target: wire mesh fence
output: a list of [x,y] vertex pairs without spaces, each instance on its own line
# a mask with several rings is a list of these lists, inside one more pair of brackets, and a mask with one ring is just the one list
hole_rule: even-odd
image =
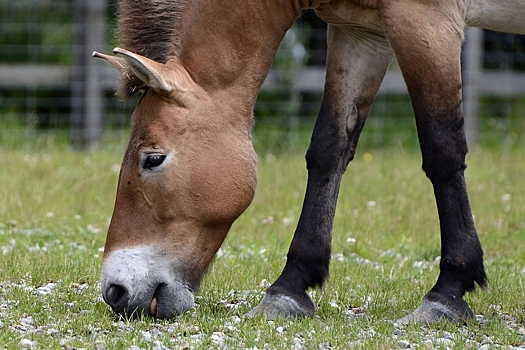
[[[20,0],[15,2],[0,0],[0,121],[5,126],[8,122],[20,128],[28,125],[37,130],[81,130],[86,127],[87,113],[98,114],[102,129],[126,129],[134,102],[124,104],[114,97],[114,88],[117,81],[115,72],[99,63],[91,74],[88,65],[94,66],[88,53],[93,49],[108,52],[116,45],[114,34],[117,0],[88,1],[84,0]],[[255,141],[273,146],[287,148],[292,144],[307,144],[312,125],[320,105],[326,49],[326,25],[309,9],[304,12],[284,39],[268,79],[261,92],[255,110],[256,120]],[[485,79],[489,86],[482,89],[478,98],[477,123],[480,142],[501,142],[502,138],[520,139],[525,129],[525,89],[520,74],[525,71],[525,36],[483,31],[478,55],[482,70],[498,75],[496,80]],[[376,100],[361,141],[376,145],[393,142],[417,144],[414,121],[409,99],[394,64],[392,79],[384,82],[395,87],[382,91]],[[88,112],[92,105],[86,101],[100,95],[100,110]],[[88,97],[87,79],[98,80],[97,90]],[[92,36],[95,29],[102,33],[100,42],[93,42]],[[73,139],[78,136],[73,132],[69,135]],[[88,137],[98,138],[97,134]]]

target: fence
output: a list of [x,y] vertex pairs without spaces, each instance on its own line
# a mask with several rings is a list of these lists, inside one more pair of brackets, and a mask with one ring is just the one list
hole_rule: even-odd
[[[38,123],[45,124],[53,120],[68,120],[73,144],[75,148],[88,148],[99,140],[109,115],[116,112],[109,111],[109,97],[118,79],[116,70],[91,58],[91,51],[96,50],[107,52],[113,46],[106,40],[112,37],[116,4],[114,0],[21,0],[14,2],[0,0],[0,113],[13,113],[29,119],[37,115]],[[464,93],[467,133],[471,142],[476,142],[481,97],[494,95],[508,97],[525,95],[525,43],[520,37],[518,44],[512,47],[515,58],[503,65],[505,69],[487,70],[487,46],[492,49],[502,40],[497,38],[487,45],[487,32],[478,29],[468,28],[463,56]],[[292,45],[299,45],[309,53],[309,59],[297,65],[295,69],[285,75],[289,89],[302,96],[294,100],[300,104],[306,95],[311,94],[318,96],[322,91],[324,82],[324,27],[309,11],[295,26]],[[387,73],[379,94],[406,94],[406,89],[400,71],[395,66]],[[278,65],[279,55],[276,64],[263,85],[263,91],[272,91],[283,87],[283,74]],[[290,55],[284,51],[284,60],[290,60]],[[308,110],[313,111],[318,107],[315,103]]]

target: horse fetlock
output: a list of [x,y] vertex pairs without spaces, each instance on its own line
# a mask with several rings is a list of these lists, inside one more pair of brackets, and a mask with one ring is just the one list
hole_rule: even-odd
[[453,256],[445,256],[441,259],[440,266],[440,276],[436,285],[433,289],[438,291],[445,290],[450,290],[454,285],[461,293],[462,296],[465,291],[470,291],[474,290],[476,284],[483,288],[487,287],[487,276],[483,265],[482,252],[474,256],[466,257],[461,255]]

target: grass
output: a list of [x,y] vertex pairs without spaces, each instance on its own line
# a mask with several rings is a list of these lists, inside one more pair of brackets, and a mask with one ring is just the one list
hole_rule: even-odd
[[324,289],[310,291],[319,311],[314,318],[292,321],[281,320],[270,322],[262,318],[244,319],[243,314],[260,301],[266,286],[277,278],[284,265],[286,252],[300,213],[306,178],[303,153],[259,149],[259,186],[254,202],[233,227],[203,282],[195,309],[171,321],[157,321],[147,318],[131,321],[117,319],[101,299],[98,281],[105,235],[111,214],[125,137],[118,135],[90,154],[72,152],[62,136],[9,130],[0,134],[0,199],[0,348],[17,349],[26,344],[45,349],[102,348],[231,348],[286,349],[295,348],[332,348],[395,349],[401,339],[418,348],[477,348],[480,344],[521,345],[525,326],[525,145],[510,142],[489,148],[480,145],[469,154],[467,176],[475,219],[486,256],[486,266],[491,283],[490,290],[467,295],[468,301],[480,318],[466,326],[458,326],[445,322],[430,327],[412,326],[396,329],[391,322],[417,307],[438,276],[439,237],[437,217],[431,186],[421,170],[419,151],[397,144],[382,148],[362,147],[344,178],[334,225],[331,276]]

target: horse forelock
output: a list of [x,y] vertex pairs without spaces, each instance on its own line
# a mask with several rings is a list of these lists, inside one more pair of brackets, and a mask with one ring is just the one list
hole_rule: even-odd
[[[121,46],[126,49],[161,63],[165,63],[169,58],[177,54],[179,38],[179,33],[178,28],[186,0],[152,0],[148,1],[140,0],[122,0],[119,7],[118,26],[116,33]],[[145,88],[145,84],[130,71],[125,74],[123,73],[118,94],[123,98],[127,99],[134,92]]]

